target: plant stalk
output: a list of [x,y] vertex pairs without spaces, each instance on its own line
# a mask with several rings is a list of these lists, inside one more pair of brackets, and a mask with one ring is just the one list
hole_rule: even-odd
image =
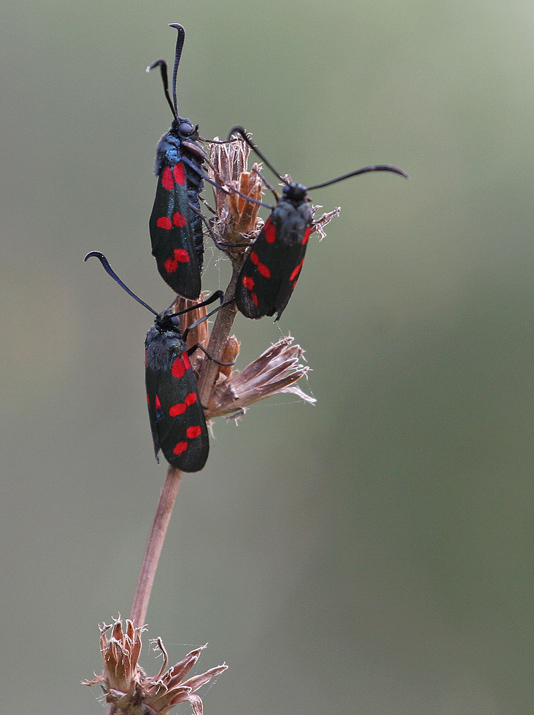
[[[228,303],[217,314],[210,337],[208,348],[209,355],[216,360],[220,360],[225,349],[237,312],[237,306],[233,300],[239,272],[239,266],[234,266],[231,279],[224,296],[224,303]],[[213,390],[219,371],[219,366],[213,359],[205,359],[202,364],[198,381],[198,387],[201,403],[206,406]]]
[[183,473],[175,468],[170,466],[162,489],[145,552],[130,613],[130,618],[136,628],[144,625],[152,588],[167,529],[181,482]]

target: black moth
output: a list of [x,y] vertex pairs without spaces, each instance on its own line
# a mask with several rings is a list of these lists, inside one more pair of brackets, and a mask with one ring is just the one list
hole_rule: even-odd
[[281,198],[277,198],[277,203],[272,209],[271,214],[250,249],[239,274],[235,296],[237,307],[242,314],[249,318],[257,319],[266,315],[271,316],[276,313],[278,320],[287,305],[301,273],[310,234],[313,228],[313,216],[307,192],[333,184],[353,176],[369,172],[386,171],[407,176],[403,171],[391,165],[376,165],[363,168],[326,182],[305,188],[302,184],[285,181],[248,137],[244,128],[236,125],[231,131],[229,137],[233,134],[239,134],[281,181],[285,184]]
[[204,301],[177,313],[169,309],[159,314],[130,290],[116,275],[104,255],[96,250],[85,255],[85,262],[91,257],[97,257],[105,269],[124,290],[155,315],[155,322],[147,334],[145,344],[146,387],[149,416],[156,458],[160,450],[169,464],[183,472],[197,472],[205,466],[209,451],[209,440],[203,407],[201,403],[194,373],[189,360],[189,355],[198,348],[204,349],[197,344],[187,350],[185,340],[190,329],[211,315],[206,316],[182,333],[179,315],[222,299],[223,291],[217,291]]
[[165,95],[174,117],[170,130],[159,140],[154,171],[158,178],[155,200],[149,224],[153,255],[156,259],[159,272],[165,282],[177,293],[192,300],[198,298],[201,288],[201,275],[203,259],[203,235],[199,196],[203,187],[203,178],[202,166],[206,156],[198,142],[198,128],[190,120],[179,117],[176,96],[176,78],[185,36],[184,28],[178,24],[171,24],[178,32],[172,85],[173,102],[170,97],[168,88],[167,65],[164,60],[158,60],[148,67],[147,71],[160,66]]

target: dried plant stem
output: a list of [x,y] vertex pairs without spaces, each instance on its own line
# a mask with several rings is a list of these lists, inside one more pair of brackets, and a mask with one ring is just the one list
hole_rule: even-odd
[[[164,485],[161,492],[141,567],[130,613],[130,619],[136,628],[144,625],[154,580],[166,533],[182,478],[183,473],[173,467],[169,467]],[[114,704],[110,704],[106,715],[114,715],[118,712]]]
[[[218,312],[211,334],[208,349],[210,356],[216,360],[220,360],[225,349],[237,312],[235,301],[231,301]],[[198,381],[198,386],[201,403],[205,406],[207,405],[219,372],[219,365],[211,359],[205,359],[202,364]],[[235,295],[235,289],[239,272],[239,266],[234,266],[232,277],[224,295],[224,302],[232,300]]]
[[169,467],[164,485],[162,489],[153,522],[139,576],[130,614],[130,618],[136,628],[144,625],[152,588],[167,529],[181,481],[183,473],[173,467]]

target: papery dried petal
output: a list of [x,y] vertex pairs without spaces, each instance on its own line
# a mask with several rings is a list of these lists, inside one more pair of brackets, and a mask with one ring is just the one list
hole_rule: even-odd
[[223,665],[214,667],[210,669],[204,673],[194,676],[183,683],[183,686],[191,688],[191,691],[194,692],[197,690],[203,685],[209,682],[213,678],[219,675],[226,670],[228,666],[224,663]]
[[[240,343],[235,336],[230,336],[227,342],[221,357],[221,362],[228,363],[235,363],[239,353],[240,347]],[[229,377],[233,370],[233,365],[220,365],[218,373],[218,381]]]
[[[188,660],[188,655],[184,660],[172,668],[158,681],[150,683],[150,678],[146,682],[146,689],[147,693],[144,701],[155,713],[164,714],[171,708],[180,703],[190,701],[194,712],[202,712],[202,702],[199,696],[196,696],[192,693],[228,668],[225,664],[213,668],[200,675],[192,677],[188,681],[180,683],[183,678],[184,661]],[[194,664],[205,646],[192,652],[196,654],[196,658],[191,659]],[[174,677],[169,677],[170,673],[176,669]],[[181,670],[181,677],[175,675]]]
[[190,695],[189,700],[193,711],[193,715],[203,715],[203,705],[202,701],[200,697],[196,695]]
[[184,659],[183,659],[168,670],[163,679],[167,687],[174,687],[174,685],[180,683],[183,679],[190,671],[194,666],[205,648],[206,648],[207,644],[197,648],[187,654]]

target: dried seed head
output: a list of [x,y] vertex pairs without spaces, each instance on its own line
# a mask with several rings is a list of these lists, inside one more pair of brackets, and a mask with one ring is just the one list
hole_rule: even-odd
[[[237,417],[243,415],[247,407],[253,403],[279,393],[291,393],[312,404],[317,400],[301,390],[295,383],[308,374],[310,368],[301,363],[305,351],[297,344],[293,344],[293,338],[289,336],[280,340],[265,351],[242,371],[233,370],[233,365],[220,365],[216,362],[212,388],[207,394],[201,392],[202,403],[205,407],[205,416],[208,421],[218,416]],[[208,321],[205,321],[188,333],[185,343],[188,349],[198,344],[211,351],[215,332],[212,336],[212,345],[209,339]],[[241,345],[235,336],[230,336],[221,343],[221,348],[217,350],[217,360],[223,363],[235,363]],[[192,367],[198,379],[210,358],[202,350],[196,350],[190,357]],[[207,307],[203,306],[182,315],[181,324],[183,331],[207,313]],[[178,297],[172,307],[177,311],[190,307],[197,302]],[[235,305],[228,303],[221,309],[227,312],[231,307],[235,315]],[[198,302],[203,301],[203,296],[199,296]]]
[[106,694],[106,700],[113,703],[124,712],[136,712],[126,709],[140,704],[142,700],[139,687],[140,675],[142,671],[138,663],[142,645],[141,634],[144,629],[140,627],[134,628],[132,621],[126,620],[124,629],[120,617],[113,624],[100,626],[100,649],[104,662],[104,672],[90,681],[82,681],[87,686],[99,683]]
[[[213,144],[210,153],[210,178],[223,186],[235,189],[257,201],[261,201],[262,191],[262,179],[254,169],[259,170],[259,165],[254,163],[252,172],[247,170],[247,164],[250,148],[242,139],[235,139],[227,143]],[[214,187],[217,219],[214,224],[214,229],[222,243],[242,244],[248,243],[257,236],[263,225],[263,220],[258,217],[259,205],[249,201],[237,194],[228,194]],[[231,257],[242,258],[242,250],[234,251],[230,250]]]
[[307,374],[310,368],[300,363],[304,350],[297,344],[293,344],[293,338],[289,335],[270,347],[259,357],[240,372],[236,371],[232,372],[227,379],[216,384],[208,401],[206,419],[224,415],[234,417],[242,415],[250,404],[278,393],[293,393],[308,403],[313,403],[317,400],[302,391],[295,383]]
[[119,712],[128,715],[167,715],[174,706],[187,701],[191,704],[194,715],[203,715],[203,706],[200,696],[193,694],[201,687],[228,668],[224,663],[201,674],[185,680],[206,646],[202,646],[190,652],[178,663],[167,670],[168,656],[160,639],[155,640],[155,650],[159,650],[163,656],[163,665],[156,676],[147,676],[138,663],[141,647],[141,634],[144,628],[135,628],[130,620],[126,621],[125,630],[119,618],[113,625],[102,625],[100,642],[102,655],[104,659],[104,673],[91,681],[83,681],[85,685],[100,684],[105,694],[107,702],[113,704]]

